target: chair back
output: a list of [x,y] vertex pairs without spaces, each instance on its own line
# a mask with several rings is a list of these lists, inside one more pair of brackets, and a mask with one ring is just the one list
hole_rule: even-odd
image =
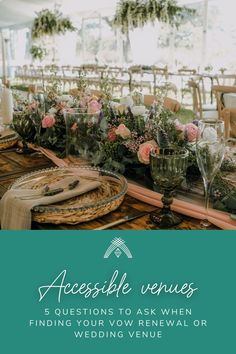
[[220,85],[227,86],[231,86],[236,85],[236,75],[234,74],[218,74],[220,75],[216,75],[217,84]]
[[[180,103],[176,100],[168,97],[165,97],[163,102],[163,106],[168,109],[175,113],[179,111],[181,107]],[[155,101],[158,102],[159,100],[157,96],[151,95],[144,95],[144,104],[147,106],[151,106]]]
[[196,115],[199,114],[201,120],[202,118],[202,102],[200,89],[199,85],[194,79],[188,81],[188,84],[192,94],[193,104],[193,110]]
[[197,69],[193,69],[182,67],[184,68],[179,69],[178,72],[179,74],[184,75],[190,75],[188,76],[192,75],[195,75],[197,73],[196,70]]
[[103,93],[101,91],[93,89],[90,90],[91,95],[93,95],[97,97],[97,98],[101,98],[103,95]]
[[224,121],[225,129],[225,137],[226,139],[230,138],[230,136],[235,138],[236,136],[236,109],[230,109],[224,108],[221,113],[222,120]]
[[217,106],[219,118],[223,120],[225,125],[225,138],[227,139],[231,136],[236,137],[236,105],[235,108],[229,108],[225,107],[224,98],[224,94],[229,94],[231,93],[236,94],[236,86],[232,86],[214,85],[212,88],[212,92],[215,94],[217,102]]
[[144,105],[149,106],[150,106],[156,101],[158,101],[158,98],[154,95],[144,95]]
[[217,108],[219,116],[220,119],[222,116],[222,111],[226,108],[224,104],[224,94],[231,93],[236,93],[236,86],[227,86],[219,85],[216,85],[212,86],[212,91],[215,95],[217,103]]

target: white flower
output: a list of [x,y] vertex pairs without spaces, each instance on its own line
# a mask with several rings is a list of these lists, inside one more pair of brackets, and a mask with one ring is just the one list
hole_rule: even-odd
[[146,107],[142,105],[138,105],[140,106],[133,106],[131,109],[132,112],[134,116],[145,115],[146,111]]
[[59,96],[57,99],[58,102],[62,102],[60,101],[66,102],[71,101],[71,96],[69,95],[64,94],[64,95]]
[[213,143],[217,141],[217,131],[212,127],[206,127],[203,132],[203,139],[211,143]]
[[116,108],[121,105],[120,104],[119,102],[111,101],[110,104],[111,108]]
[[120,104],[121,104],[131,107],[133,106],[133,100],[131,96],[125,96],[127,97],[122,97],[120,100]]
[[56,109],[53,107],[49,109],[48,113],[51,113],[49,114],[54,115],[57,111],[57,109]]

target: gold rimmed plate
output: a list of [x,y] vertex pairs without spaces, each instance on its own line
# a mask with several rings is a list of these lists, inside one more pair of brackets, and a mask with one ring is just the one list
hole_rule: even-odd
[[19,137],[17,133],[9,130],[10,131],[6,131],[0,132],[0,150],[4,150],[9,148],[13,146],[17,143]]

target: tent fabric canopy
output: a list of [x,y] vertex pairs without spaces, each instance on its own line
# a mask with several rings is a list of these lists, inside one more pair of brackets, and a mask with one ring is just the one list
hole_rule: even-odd
[[56,3],[57,4],[61,5],[60,10],[66,15],[82,12],[95,10],[103,8],[115,8],[117,0],[99,0],[101,1],[93,0],[63,0],[59,1],[53,0],[0,0],[0,28],[4,28],[29,22],[33,20],[35,16],[35,12],[41,11],[42,9],[47,8],[52,9]]
[[[66,15],[88,11],[93,11],[104,8],[112,8],[115,10],[117,4],[119,0],[64,0],[0,0],[0,28],[4,28],[12,26],[17,26],[29,22],[34,21],[35,13],[45,8],[53,8],[55,4],[61,5],[61,11]],[[201,0],[179,0],[178,3],[182,5],[197,2]]]

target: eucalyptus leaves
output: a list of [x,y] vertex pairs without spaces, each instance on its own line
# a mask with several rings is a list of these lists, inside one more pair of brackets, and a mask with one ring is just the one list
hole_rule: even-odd
[[153,23],[157,20],[164,23],[168,23],[173,26],[177,26],[178,27],[186,14],[194,14],[195,10],[189,9],[185,7],[178,6],[176,0],[121,0],[117,8],[115,16],[113,20],[113,27],[121,29],[122,33],[126,33],[134,28],[143,27],[146,23],[151,22]]
[[69,18],[63,16],[63,14],[57,9],[59,8],[55,8],[55,9],[51,11],[47,9],[44,9],[37,13],[37,17],[34,20],[31,32],[32,39],[37,39],[45,35],[49,35],[50,36],[58,34],[64,34],[68,31],[75,31],[76,29],[73,25]]

